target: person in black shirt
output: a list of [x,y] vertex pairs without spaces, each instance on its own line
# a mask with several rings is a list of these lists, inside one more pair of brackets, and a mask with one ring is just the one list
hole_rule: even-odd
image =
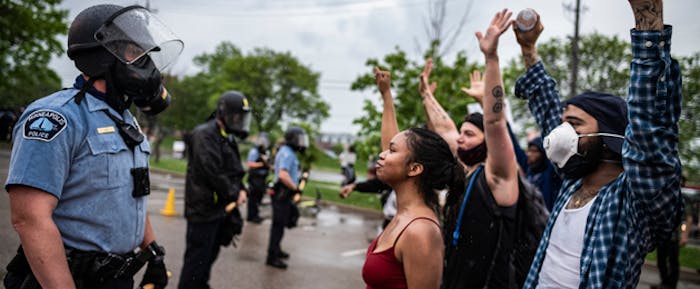
[[467,176],[474,183],[461,194],[448,194],[445,210],[445,224],[444,229],[446,245],[443,281],[443,288],[510,288],[517,287],[509,259],[513,244],[513,234],[515,226],[516,203],[519,195],[518,170],[514,150],[507,128],[504,107],[504,92],[499,65],[497,50],[499,36],[512,24],[509,20],[512,13],[504,10],[495,15],[485,35],[477,33],[480,48],[485,57],[484,96],[483,102],[484,114],[471,114],[466,117],[459,130],[433,95],[436,85],[429,83],[429,77],[432,67],[432,60],[429,60],[421,76],[420,88],[429,128],[441,135],[447,142],[463,164]]

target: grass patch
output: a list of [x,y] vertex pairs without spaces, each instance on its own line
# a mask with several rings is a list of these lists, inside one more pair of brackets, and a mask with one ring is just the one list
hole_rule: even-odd
[[150,167],[170,172],[184,174],[186,173],[187,165],[187,161],[183,159],[178,159],[167,157],[161,157],[159,162],[155,163],[155,158],[149,158]]
[[[318,153],[312,165],[312,170],[315,170],[341,174],[341,169],[339,159],[335,159],[328,156],[322,153]],[[355,164],[355,173],[357,177],[366,178],[367,176],[367,165],[366,158],[364,161],[358,158],[358,160]]]
[[313,163],[312,164],[312,169],[325,171],[336,172],[340,172],[340,164],[338,159],[335,159],[328,156],[322,153],[318,153],[320,154],[317,154],[315,159]]
[[[696,247],[692,246],[685,246],[680,249],[679,258],[680,267],[684,267],[694,269],[700,269],[700,249]],[[657,258],[656,250],[646,255],[646,260],[649,261],[656,262]]]
[[310,180],[307,185],[304,191],[304,196],[315,198],[317,189],[321,194],[321,200],[339,204],[340,204],[369,209],[378,211],[381,210],[381,204],[378,194],[370,194],[354,192],[346,199],[341,199],[339,194],[340,190],[340,186],[336,183],[324,182]]

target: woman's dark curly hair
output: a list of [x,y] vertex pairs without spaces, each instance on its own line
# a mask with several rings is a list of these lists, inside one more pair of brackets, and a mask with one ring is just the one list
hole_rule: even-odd
[[434,190],[448,189],[450,194],[463,190],[464,186],[464,172],[463,168],[452,153],[448,144],[441,136],[434,132],[423,128],[411,128],[406,131],[407,145],[409,152],[409,158],[408,162],[416,162],[423,166],[423,172],[418,178],[418,185],[423,198],[426,204],[438,212],[438,197]]

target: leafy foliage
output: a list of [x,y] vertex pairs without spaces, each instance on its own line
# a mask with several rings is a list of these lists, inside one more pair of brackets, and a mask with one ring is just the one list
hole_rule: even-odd
[[329,106],[321,98],[317,91],[320,74],[303,65],[290,52],[277,52],[267,48],[256,48],[247,55],[230,42],[223,42],[210,54],[206,53],[195,57],[195,64],[204,67],[204,71],[194,76],[188,76],[181,79],[170,77],[167,84],[173,96],[173,101],[169,109],[166,124],[179,129],[191,129],[210,115],[214,110],[216,101],[222,92],[236,89],[246,95],[253,110],[253,132],[264,132],[280,131],[280,121],[303,121],[317,129],[322,120],[328,117]]
[[700,183],[700,83],[697,82],[700,78],[700,52],[693,55],[679,59],[681,69],[683,88],[682,94],[683,94],[681,115],[679,123],[679,133],[680,137],[679,150],[684,169],[688,182],[693,183]]
[[67,32],[68,27],[66,23],[67,11],[57,9],[56,6],[61,0],[0,0],[0,64],[0,106],[17,106],[24,105],[59,89],[61,84],[58,75],[47,67],[52,55],[62,55],[64,45],[57,40],[56,36]]
[[[392,87],[398,124],[400,130],[415,126],[425,126],[425,115],[422,103],[422,98],[418,92],[418,76],[423,71],[424,61],[415,62],[408,60],[404,51],[397,47],[394,52],[385,56],[381,62],[376,59],[370,59],[366,62],[368,73],[360,76],[353,83],[351,89],[356,90],[372,89],[380,97],[375,84],[372,68],[377,65],[383,70],[391,71]],[[448,65],[439,57],[433,59],[434,65],[431,75],[431,81],[436,81],[438,85],[435,96],[454,121],[459,124],[466,113],[466,105],[474,101],[462,93],[459,88],[468,84],[468,76],[471,71],[480,67],[473,63],[469,63],[464,53],[459,53],[452,65]],[[377,155],[381,148],[380,141],[381,113],[371,101],[365,101],[364,106],[365,115],[354,120],[355,124],[361,125],[360,135],[364,136],[364,141],[356,143],[356,150],[359,155]],[[425,55],[433,55],[430,51]]]
[[174,76],[168,75],[164,77],[164,83],[171,95],[172,99],[168,108],[162,113],[158,115],[158,117],[162,126],[183,130],[190,130],[207,119],[215,109],[215,103],[210,103],[209,99],[213,97],[218,97],[218,93],[216,84],[207,74],[200,73],[195,75],[184,77],[180,79]]

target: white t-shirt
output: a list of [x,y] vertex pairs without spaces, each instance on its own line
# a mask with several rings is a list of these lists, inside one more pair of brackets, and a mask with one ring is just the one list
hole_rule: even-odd
[[552,229],[546,253],[539,275],[539,281],[536,289],[579,288],[580,278],[580,263],[584,236],[587,220],[591,207],[597,196],[596,196],[583,207],[575,209],[563,209],[558,216]]

